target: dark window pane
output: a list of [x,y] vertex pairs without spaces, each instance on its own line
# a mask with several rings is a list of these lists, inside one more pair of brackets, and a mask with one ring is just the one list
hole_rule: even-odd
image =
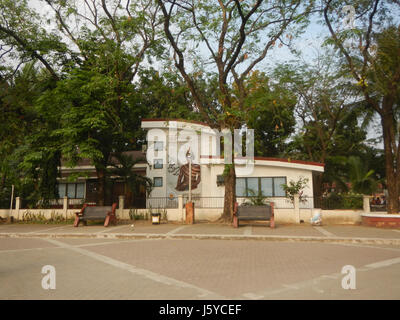
[[60,198],[63,198],[66,194],[66,185],[65,183],[62,183],[58,184],[58,193]]
[[162,159],[154,159],[154,169],[162,169],[163,167],[163,163]]
[[84,197],[84,183],[79,183],[77,184],[76,193],[76,198],[79,199],[83,199]]
[[162,187],[163,183],[162,177],[155,177],[154,180],[154,187]]
[[75,186],[77,185],[73,184],[67,184],[67,194],[68,198],[73,198],[71,199],[75,198]]
[[250,196],[258,196],[259,192],[259,187],[258,183],[259,179],[257,178],[247,178],[247,195]]
[[261,178],[261,188],[262,196],[273,196],[273,183],[272,178]]
[[241,197],[245,197],[246,195],[246,183],[245,178],[237,178],[236,181],[236,196]]
[[280,178],[274,178],[274,196],[278,197],[282,197],[286,196],[286,194],[282,186],[282,184],[285,184],[286,182],[286,178],[282,177]]

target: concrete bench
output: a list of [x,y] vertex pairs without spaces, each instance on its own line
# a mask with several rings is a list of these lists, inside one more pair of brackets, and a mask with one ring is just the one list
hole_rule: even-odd
[[80,212],[76,212],[75,215],[76,215],[74,223],[74,227],[78,227],[80,222],[83,221],[84,225],[86,225],[88,220],[104,220],[104,226],[107,227],[111,223],[116,224],[117,220],[115,212],[117,205],[115,202],[112,206],[93,206],[86,204],[84,204]]
[[274,203],[272,202],[263,206],[241,205],[239,207],[238,203],[235,203],[235,206],[233,218],[233,225],[235,228],[239,227],[239,223],[242,219],[242,221],[268,221],[271,228],[275,228],[274,217]]

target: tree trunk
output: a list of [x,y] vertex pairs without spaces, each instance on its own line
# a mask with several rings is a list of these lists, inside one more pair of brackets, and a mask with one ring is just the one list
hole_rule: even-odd
[[96,167],[96,171],[98,180],[97,199],[97,204],[100,206],[104,206],[105,200],[105,180],[106,176],[105,173],[105,169],[100,167]]
[[[234,205],[236,201],[236,177],[235,168],[234,164],[225,164],[224,177],[225,192],[224,199],[224,209],[222,219],[228,222],[232,222],[233,215]],[[234,162],[233,158],[231,162]]]
[[387,207],[387,211],[389,214],[398,213],[399,211],[399,200],[398,171],[396,170],[398,166],[397,151],[398,147],[395,140],[396,139],[393,133],[395,132],[393,115],[387,103],[384,98],[383,107],[383,111],[381,115],[381,120],[383,132],[384,149],[385,159],[385,165],[387,188],[388,192]]

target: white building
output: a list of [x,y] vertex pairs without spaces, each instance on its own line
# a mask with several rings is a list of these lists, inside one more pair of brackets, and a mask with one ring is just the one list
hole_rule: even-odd
[[[160,207],[159,200],[164,199],[163,207],[174,208],[181,195],[186,200],[189,194],[188,181],[188,161],[187,154],[189,149],[192,156],[192,198],[197,208],[217,209],[223,207],[224,188],[223,181],[224,159],[218,152],[221,134],[212,130],[206,124],[194,121],[159,119],[143,119],[142,128],[148,130],[147,160],[148,164],[146,175],[153,180],[154,188],[146,205],[153,207]],[[301,203],[302,208],[313,209],[313,172],[324,172],[324,164],[318,163],[286,159],[254,157],[245,161],[235,160],[235,165],[237,178],[236,185],[236,192],[239,202],[244,201],[246,197],[256,194],[260,194],[275,202],[275,208],[293,208],[291,201],[287,198],[282,185],[292,180],[297,181],[302,177],[308,179],[308,184],[302,193],[307,201]],[[217,211],[207,210],[211,214],[215,215]]]

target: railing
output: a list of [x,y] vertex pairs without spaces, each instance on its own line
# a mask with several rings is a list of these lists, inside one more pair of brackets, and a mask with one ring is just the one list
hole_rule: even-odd
[[299,200],[299,205],[300,209],[310,209],[314,208],[314,198],[312,197],[301,197]]
[[321,208],[325,210],[332,210],[339,209],[348,210],[358,210],[363,209],[363,200],[362,196],[336,195],[335,196],[315,198],[314,207]]
[[[194,202],[195,208],[223,208],[224,206],[224,197],[206,197],[192,196],[192,202]],[[188,196],[184,196],[183,199],[183,205],[184,205],[189,201]]]
[[374,204],[370,204],[370,211],[373,212],[383,212],[387,211],[387,205],[385,204],[380,204],[378,205]]
[[[195,195],[191,197],[195,205],[195,208],[224,208],[224,197],[200,197]],[[290,199],[282,197],[277,197],[273,198],[267,198],[263,201],[267,202],[269,201],[274,202],[275,208],[280,209],[293,209],[294,206]],[[237,201],[239,205],[245,202],[251,203],[256,201],[256,197],[237,197]],[[185,203],[188,202],[188,197],[184,195],[183,200],[183,204],[187,204]]]
[[169,197],[150,197],[152,198],[147,198],[145,203],[147,208],[169,208],[173,209],[174,208],[178,208],[178,198],[176,197],[171,198]]

